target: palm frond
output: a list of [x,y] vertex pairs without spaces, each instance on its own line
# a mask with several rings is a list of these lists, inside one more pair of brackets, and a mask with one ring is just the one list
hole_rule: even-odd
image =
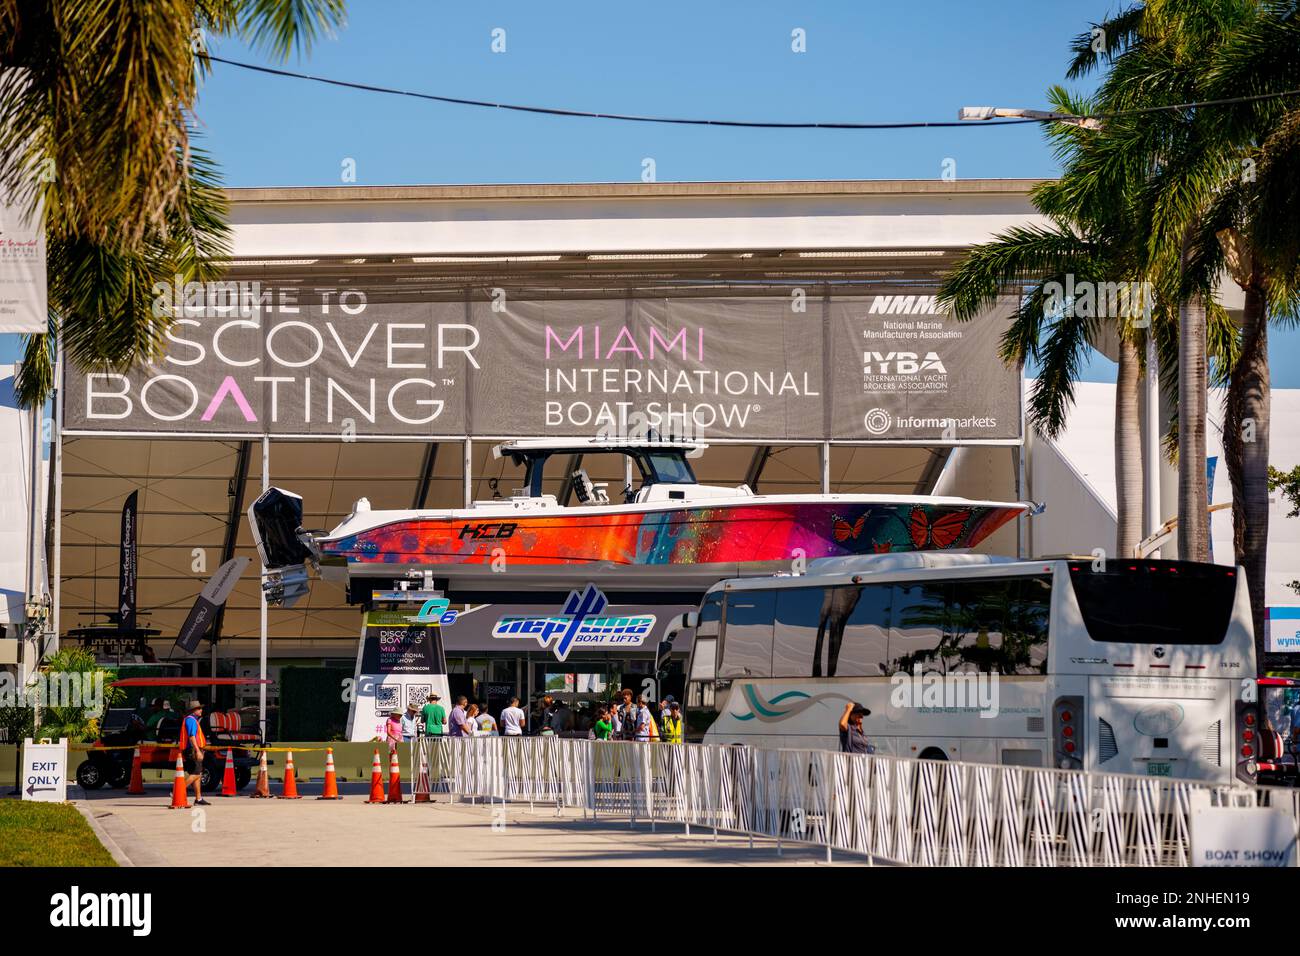
[[997,235],[992,241],[975,246],[967,251],[956,266],[942,281],[937,298],[958,320],[969,320],[987,309],[1009,286],[1018,287],[1039,282],[1044,275],[1071,272],[1098,254],[1086,240],[1063,227],[1055,230],[1037,226],[1018,226]]
[[1103,64],[1109,65],[1135,41],[1141,26],[1144,8],[1139,4],[1101,22],[1092,24],[1090,29],[1077,35],[1070,45],[1072,57],[1066,76],[1070,79],[1078,79],[1089,74]]
[[1058,318],[1049,323],[1040,352],[1040,368],[1029,397],[1027,416],[1034,427],[1051,439],[1056,437],[1064,427],[1070,410],[1075,400],[1075,387],[1086,356],[1096,332],[1096,321],[1069,315]]
[[58,323],[52,314],[48,321],[47,333],[26,335],[23,340],[24,352],[15,377],[15,396],[19,407],[30,409],[41,408],[56,386],[56,345],[58,338]]
[[317,40],[334,36],[346,23],[346,0],[233,0],[232,6],[239,33],[257,49],[281,59],[286,58],[293,53],[307,54]]

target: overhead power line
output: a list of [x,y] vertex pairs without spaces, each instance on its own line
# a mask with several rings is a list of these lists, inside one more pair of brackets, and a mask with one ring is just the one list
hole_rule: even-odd
[[[1053,117],[995,119],[974,123],[967,121],[845,122],[828,121],[824,122],[802,121],[793,122],[690,118],[598,112],[498,102],[412,91],[336,79],[243,62],[208,54],[206,60],[256,72],[367,92],[406,97],[455,105],[564,117],[655,124],[765,129],[809,129],[876,130],[934,128],[965,128],[1050,123],[1059,121]],[[1282,92],[1148,107],[1118,112],[1072,115],[1070,119],[1102,121],[1135,115],[1246,103],[1300,95],[1300,89]]]

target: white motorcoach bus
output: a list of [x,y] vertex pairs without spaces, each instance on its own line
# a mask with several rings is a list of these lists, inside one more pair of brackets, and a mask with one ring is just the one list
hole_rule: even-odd
[[840,718],[850,701],[870,709],[862,727],[878,754],[1129,773],[1226,782],[1255,776],[1255,660],[1245,579],[1237,569],[1217,565],[1147,560],[1020,560],[964,553],[915,552],[813,561],[807,574],[722,581],[707,592],[696,616],[686,698],[688,740],[769,747],[838,748]]

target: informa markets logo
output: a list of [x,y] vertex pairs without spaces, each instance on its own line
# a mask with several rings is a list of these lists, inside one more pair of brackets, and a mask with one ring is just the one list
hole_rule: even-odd
[[876,436],[882,435],[888,432],[892,426],[892,418],[889,412],[882,408],[877,407],[869,410],[864,417],[864,427],[868,434]]
[[958,433],[965,434],[976,431],[983,431],[997,429],[998,419],[992,416],[975,416],[959,418],[945,417],[901,416],[894,418],[886,408],[874,407],[866,412],[863,419],[863,427],[870,436],[883,436],[896,427],[903,430],[926,431],[936,431],[947,437],[955,437]]
[[535,638],[543,649],[550,647],[559,661],[564,661],[575,644],[585,647],[640,647],[651,633],[656,623],[655,615],[597,616],[608,604],[606,597],[594,584],[588,584],[584,591],[571,590],[561,614],[546,616],[518,615],[503,616],[493,627],[492,637],[505,639]]

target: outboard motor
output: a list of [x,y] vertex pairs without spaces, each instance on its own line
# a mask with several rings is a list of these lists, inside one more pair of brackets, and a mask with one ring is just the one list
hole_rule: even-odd
[[292,607],[308,590],[309,582],[307,565],[316,563],[318,555],[309,536],[302,528],[303,501],[300,495],[273,487],[259,496],[247,510],[255,545],[266,571],[262,586],[268,603],[274,606]]

